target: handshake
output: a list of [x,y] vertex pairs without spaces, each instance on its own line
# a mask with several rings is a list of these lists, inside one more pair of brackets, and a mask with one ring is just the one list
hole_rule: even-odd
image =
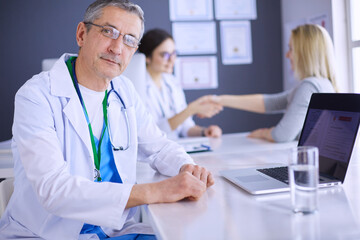
[[206,95],[204,96],[199,98],[188,105],[189,109],[192,111],[192,115],[195,115],[200,118],[210,118],[214,116],[219,113],[223,110],[223,106],[220,102],[220,98],[218,96],[214,95]]

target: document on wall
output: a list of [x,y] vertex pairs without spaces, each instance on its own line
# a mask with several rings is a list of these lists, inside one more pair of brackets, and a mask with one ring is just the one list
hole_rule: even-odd
[[172,31],[174,39],[176,43],[177,52],[180,54],[187,54],[191,55],[202,54],[213,54],[217,52],[216,39],[216,27],[215,22],[176,22],[172,24]]
[[252,63],[252,49],[251,36],[250,21],[221,21],[220,24],[221,41],[222,61],[223,65],[240,64],[247,64]]
[[185,89],[205,89],[216,88],[218,87],[217,66],[217,58],[214,56],[208,56],[204,57],[179,57],[175,64],[175,74],[177,78],[180,82],[184,90]]
[[256,0],[215,0],[215,13],[216,19],[222,20],[229,19],[256,19],[257,17],[256,4]]
[[177,21],[181,20],[183,21],[206,20],[212,20],[213,18],[213,4],[212,0],[169,0],[169,7],[170,17],[171,21]]

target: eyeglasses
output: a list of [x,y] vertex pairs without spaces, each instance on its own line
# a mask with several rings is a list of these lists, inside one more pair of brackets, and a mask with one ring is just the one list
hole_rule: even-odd
[[108,26],[103,26],[95,24],[91,22],[84,22],[84,24],[87,24],[102,28],[101,33],[105,36],[115,40],[119,38],[120,35],[124,36],[123,37],[124,44],[132,48],[137,48],[140,44],[139,40],[133,36],[126,34],[125,35],[120,33],[118,30],[112,27]]
[[176,57],[177,56],[177,52],[175,51],[171,52],[173,53],[165,52],[161,52],[160,55],[163,59],[165,61],[170,61],[168,60],[172,57]]

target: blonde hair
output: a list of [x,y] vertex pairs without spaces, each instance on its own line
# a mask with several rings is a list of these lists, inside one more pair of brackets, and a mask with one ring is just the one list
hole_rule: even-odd
[[291,37],[292,45],[295,76],[301,79],[308,77],[326,78],[330,80],[335,90],[337,90],[336,84],[335,67],[335,57],[333,43],[327,31],[319,25],[307,24],[298,27],[292,30]]

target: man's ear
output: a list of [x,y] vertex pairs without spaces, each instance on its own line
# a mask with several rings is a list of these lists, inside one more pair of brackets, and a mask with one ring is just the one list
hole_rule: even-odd
[[86,25],[82,22],[80,22],[77,27],[76,38],[77,43],[80,48],[82,47],[84,43],[84,39],[86,35],[87,31]]

